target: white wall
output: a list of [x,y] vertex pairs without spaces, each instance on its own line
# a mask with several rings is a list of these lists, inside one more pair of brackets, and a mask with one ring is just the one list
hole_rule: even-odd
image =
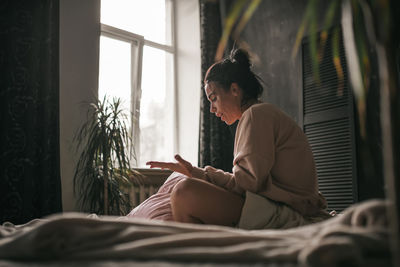
[[180,155],[194,165],[198,165],[198,155],[199,120],[200,104],[201,80],[201,64],[200,41],[200,29],[199,0],[175,0],[175,18],[175,26],[177,53],[177,66],[178,78],[177,82],[178,98],[178,138],[179,142],[178,146]]
[[86,117],[86,111],[83,109],[82,102],[87,102],[91,100],[93,96],[97,95],[98,81],[98,59],[99,49],[100,19],[100,0],[61,0],[60,3],[60,162],[62,190],[63,211],[70,211],[77,210],[76,203],[73,193],[73,180],[74,168],[78,158],[78,153],[75,152],[72,142],[73,137],[76,130]]

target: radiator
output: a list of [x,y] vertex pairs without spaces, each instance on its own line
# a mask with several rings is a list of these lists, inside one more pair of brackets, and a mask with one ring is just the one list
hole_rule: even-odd
[[160,186],[152,185],[142,185],[131,188],[131,190],[129,190],[129,194],[130,202],[132,207],[136,207],[137,206],[149,197],[158,191],[159,187]]
[[145,200],[151,196],[156,193],[161,186],[172,172],[171,171],[163,170],[137,169],[144,177],[141,183],[134,186],[130,188],[128,192],[130,200],[130,203],[133,208],[137,206]]

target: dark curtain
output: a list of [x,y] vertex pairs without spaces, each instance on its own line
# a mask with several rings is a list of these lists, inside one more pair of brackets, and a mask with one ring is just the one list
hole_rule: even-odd
[[[199,166],[203,167],[209,165],[227,171],[232,171],[233,151],[233,146],[235,126],[229,127],[212,113],[210,113],[210,106],[204,91],[204,85],[202,81],[201,87],[200,122],[199,147]],[[217,47],[222,31],[220,5],[220,1],[200,0],[201,45],[201,64],[202,78],[204,78],[207,69],[213,64]]]
[[0,160],[0,222],[9,221],[16,224],[24,223],[32,219],[61,211],[61,189],[59,163],[59,14],[59,0],[22,1],[2,0],[0,6],[0,105],[1,109],[0,134],[1,153]]

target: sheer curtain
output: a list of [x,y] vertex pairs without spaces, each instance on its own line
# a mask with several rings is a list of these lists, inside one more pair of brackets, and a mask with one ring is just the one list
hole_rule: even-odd
[[0,222],[9,221],[15,224],[20,224],[42,216],[61,211],[61,194],[59,164],[59,83],[59,0],[29,1],[20,1],[4,0],[0,6],[0,73],[0,106],[1,110],[0,133]]
[[[204,85],[202,81],[201,92],[199,139],[199,166],[203,168],[206,164],[227,171],[232,171],[234,131],[235,127],[229,127],[212,113],[210,113],[209,103],[204,92]],[[201,46],[201,70],[203,79],[208,68],[213,64],[216,50],[222,31],[220,5],[219,1],[214,1],[200,0]]]

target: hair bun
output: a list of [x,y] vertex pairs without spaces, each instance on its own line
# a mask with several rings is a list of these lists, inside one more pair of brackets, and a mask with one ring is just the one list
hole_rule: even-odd
[[231,51],[230,58],[232,62],[236,62],[241,66],[245,68],[250,69],[251,64],[250,61],[248,52],[244,50],[239,48],[240,49],[234,49]]

